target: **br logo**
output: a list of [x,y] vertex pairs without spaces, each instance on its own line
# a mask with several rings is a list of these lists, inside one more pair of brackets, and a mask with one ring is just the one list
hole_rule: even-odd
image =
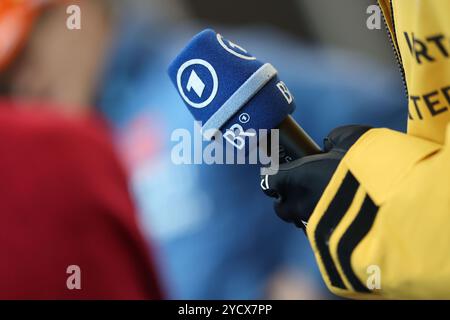
[[219,83],[217,73],[210,63],[201,59],[192,59],[182,64],[177,73],[177,84],[179,92],[186,103],[192,107],[200,109],[208,106],[213,100],[217,94]]
[[220,45],[227,51],[233,55],[242,59],[247,60],[254,60],[257,59],[250,54],[245,49],[238,45],[224,38],[223,39],[223,35],[217,34],[217,39]]

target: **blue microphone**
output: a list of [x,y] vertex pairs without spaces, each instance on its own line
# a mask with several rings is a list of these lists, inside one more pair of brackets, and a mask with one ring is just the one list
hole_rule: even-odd
[[208,140],[212,139],[219,130],[225,139],[241,150],[244,139],[239,134],[245,135],[248,130],[279,129],[280,149],[280,163],[287,162],[309,155],[320,153],[320,148],[296,122],[290,115],[295,109],[294,99],[287,87],[279,78],[276,70],[270,63],[263,63],[242,47],[210,29],[206,29],[195,36],[171,64],[168,71],[170,77],[187,107],[196,121],[201,121],[203,136]]

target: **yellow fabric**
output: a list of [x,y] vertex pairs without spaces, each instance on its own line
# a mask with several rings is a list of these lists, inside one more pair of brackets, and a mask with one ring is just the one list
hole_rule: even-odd
[[[418,1],[398,0],[393,0],[393,12],[400,51],[406,75],[406,80],[409,93],[409,110],[410,118],[408,122],[408,133],[423,138],[443,143],[447,124],[450,120],[450,57],[450,22],[448,15],[450,8],[450,2],[446,0],[422,0]],[[411,42],[416,38],[416,43],[412,45],[416,49],[415,53],[411,53],[407,39]],[[417,108],[412,100],[413,98],[417,99]],[[423,55],[420,49],[426,50]]]
[[[325,281],[330,290],[339,295],[352,298],[450,298],[450,91],[450,22],[447,17],[450,10],[450,1],[446,0],[379,0],[392,35],[405,71],[409,100],[408,132],[405,134],[386,129],[373,129],[361,137],[344,158],[322,196],[307,226],[307,233]],[[343,287],[333,286],[330,279],[330,264],[326,265],[323,251],[317,241],[319,227],[332,207],[333,201],[344,187],[343,182],[350,175],[356,179],[357,187],[356,192],[350,194],[350,205],[345,209],[336,226],[330,229],[326,239],[326,249],[330,254],[332,263],[343,282]],[[380,288],[357,288],[355,281],[366,286],[370,275],[368,271],[370,266],[380,267]],[[356,240],[349,256],[351,270],[345,268],[345,245]],[[370,203],[373,219],[366,215],[362,206],[363,201]],[[351,278],[352,271],[357,280]]]

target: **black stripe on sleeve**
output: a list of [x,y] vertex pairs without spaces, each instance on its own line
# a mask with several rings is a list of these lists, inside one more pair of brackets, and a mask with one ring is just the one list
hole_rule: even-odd
[[352,202],[360,183],[355,178],[349,171],[345,177],[335,196],[317,226],[314,237],[318,251],[331,283],[335,287],[346,289],[346,287],[336,267],[333,262],[329,247],[329,240],[334,230],[348,210]]
[[338,257],[343,271],[355,291],[367,293],[371,291],[358,279],[351,266],[351,256],[355,248],[368,233],[372,227],[378,211],[378,207],[374,203],[370,197],[367,194],[356,217],[342,237],[338,245]]

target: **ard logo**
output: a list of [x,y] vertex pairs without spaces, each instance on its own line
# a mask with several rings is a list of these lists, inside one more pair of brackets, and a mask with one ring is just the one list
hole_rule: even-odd
[[217,39],[219,43],[226,51],[239,58],[246,60],[255,60],[256,58],[252,56],[249,52],[242,47],[231,41],[226,39],[221,35],[217,33]]
[[177,75],[177,84],[179,92],[185,102],[191,107],[199,109],[207,107],[214,99],[217,94],[219,82],[216,71],[210,63],[201,59],[192,59],[182,64],[178,70]]

